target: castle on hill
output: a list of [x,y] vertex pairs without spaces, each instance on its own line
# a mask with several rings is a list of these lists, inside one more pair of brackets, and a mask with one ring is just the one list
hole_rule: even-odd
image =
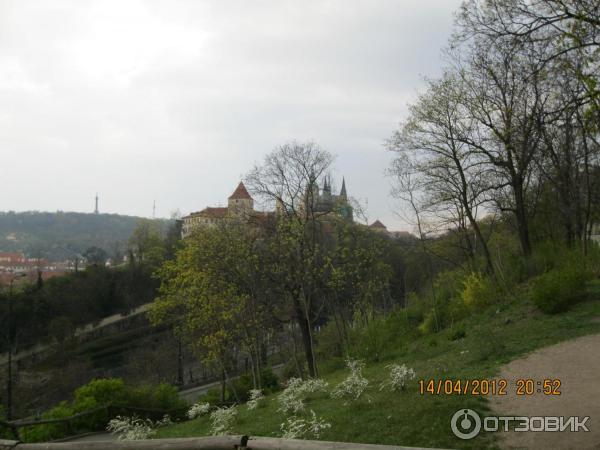
[[[227,219],[234,219],[252,222],[262,222],[276,216],[277,211],[263,212],[254,209],[254,201],[241,180],[237,187],[229,197],[227,207],[207,207],[200,211],[192,213],[182,218],[182,237],[186,238],[197,228],[203,226],[214,226]],[[343,180],[341,189],[338,195],[331,193],[331,179],[325,178],[322,189],[315,183],[310,197],[313,203],[313,211],[324,215],[333,214],[348,220],[353,220],[353,210],[348,201],[345,180]]]

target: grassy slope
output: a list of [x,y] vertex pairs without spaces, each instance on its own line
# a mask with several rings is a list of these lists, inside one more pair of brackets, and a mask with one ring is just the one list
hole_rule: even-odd
[[[311,397],[308,406],[333,425],[320,438],[324,440],[431,447],[476,449],[495,448],[494,437],[490,435],[481,435],[470,441],[462,441],[454,437],[450,429],[450,418],[459,408],[470,408],[480,411],[488,410],[485,398],[468,396],[423,396],[418,393],[418,379],[438,378],[469,379],[495,376],[500,366],[518,356],[538,348],[582,335],[600,332],[600,282],[594,282],[590,287],[590,300],[580,304],[563,314],[552,316],[541,314],[528,299],[518,298],[509,303],[492,307],[467,319],[458,326],[466,331],[466,336],[458,340],[451,340],[452,331],[448,330],[435,335],[400,340],[386,360],[369,364],[365,373],[371,384],[366,397],[347,405],[342,400],[333,400],[324,395]],[[279,425],[284,419],[277,411],[276,394],[267,398],[264,406],[256,411],[248,411],[245,406],[238,407],[239,413],[234,432],[256,436],[279,436]],[[379,391],[377,387],[387,374],[385,366],[392,362],[405,363],[415,369],[418,375],[406,391],[391,394]],[[210,434],[207,416],[194,420],[158,430],[158,438],[200,436]],[[348,374],[345,370],[336,370],[323,377],[332,385],[340,381]],[[514,388],[509,395],[514,395]]]

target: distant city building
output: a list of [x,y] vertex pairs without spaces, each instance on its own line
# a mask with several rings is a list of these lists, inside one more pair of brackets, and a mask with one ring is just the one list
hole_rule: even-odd
[[44,280],[55,276],[64,275],[68,270],[64,263],[49,263],[47,260],[39,258],[27,258],[23,253],[17,252],[0,252],[0,285],[9,283],[15,274],[26,274],[27,281],[34,282],[40,275]]
[[37,258],[27,258],[23,253],[13,252],[0,252],[0,271],[17,273],[26,272],[37,269],[41,269],[47,267],[48,263],[46,260]]

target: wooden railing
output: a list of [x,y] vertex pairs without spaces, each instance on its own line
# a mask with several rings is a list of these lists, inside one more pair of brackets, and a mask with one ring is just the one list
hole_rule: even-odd
[[27,444],[16,441],[0,441],[0,450],[148,450],[410,450],[426,450],[422,448],[367,444],[300,440],[259,437],[237,436],[212,436],[214,437],[145,440],[131,441],[99,441]]
[[[146,408],[133,407],[111,403],[63,418],[33,419],[25,419],[10,421],[9,422],[0,420],[0,428],[9,429],[16,440],[20,441],[21,437],[19,431],[20,428],[51,424],[65,424],[68,430],[75,430],[73,423],[77,420],[97,413],[102,411],[106,411],[107,417],[113,417],[119,414],[126,412],[140,415],[144,417],[161,418],[166,414],[173,415],[186,411],[187,407],[182,409],[162,410]],[[88,430],[91,431],[100,431],[98,430]]]

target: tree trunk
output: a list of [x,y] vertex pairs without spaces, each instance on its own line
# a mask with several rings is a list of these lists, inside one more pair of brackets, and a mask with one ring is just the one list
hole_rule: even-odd
[[303,307],[297,298],[293,301],[295,302],[296,318],[300,328],[302,339],[309,375],[311,377],[316,377],[317,375],[312,343],[311,326]]

